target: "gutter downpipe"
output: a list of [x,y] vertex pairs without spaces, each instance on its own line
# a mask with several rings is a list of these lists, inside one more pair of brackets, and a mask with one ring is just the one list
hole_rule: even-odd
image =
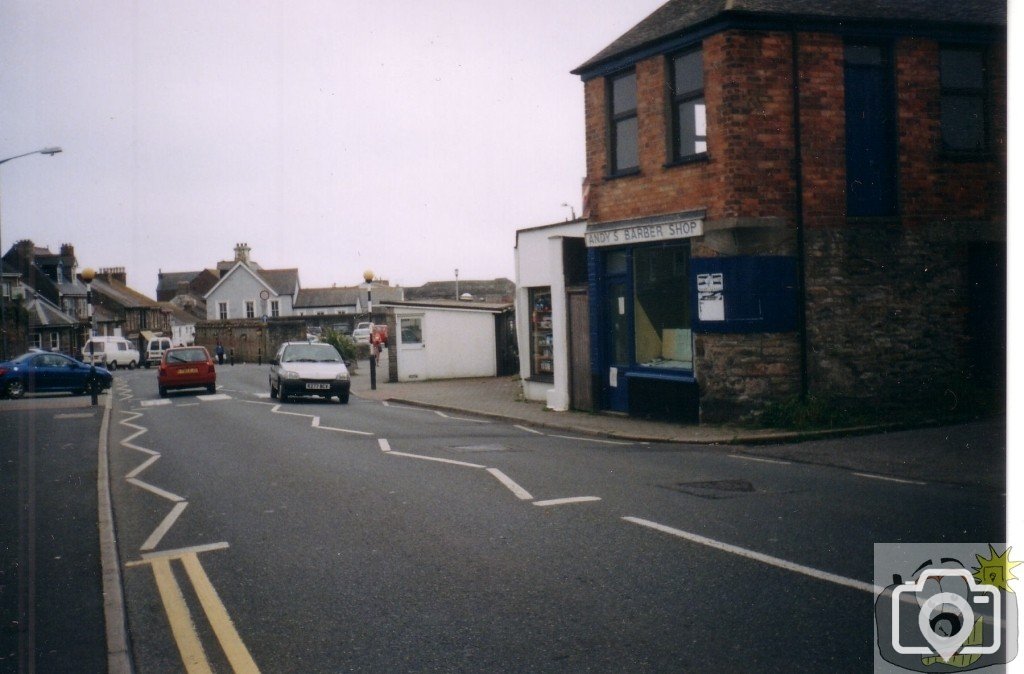
[[796,193],[795,206],[798,276],[798,296],[797,319],[800,338],[800,401],[805,402],[808,396],[808,344],[806,310],[806,288],[804,198],[801,115],[799,77],[799,53],[798,34],[795,27],[790,29],[791,41],[793,129],[795,150],[794,159],[794,177]]

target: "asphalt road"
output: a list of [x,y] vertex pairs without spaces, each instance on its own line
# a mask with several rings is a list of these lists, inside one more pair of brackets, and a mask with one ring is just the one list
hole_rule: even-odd
[[266,367],[220,367],[218,394],[180,393],[160,401],[153,371],[118,372],[111,423],[110,470],[132,649],[138,672],[215,671],[314,672],[365,671],[861,671],[872,667],[873,542],[1003,540],[1005,496],[966,488],[876,480],[837,468],[760,460],[721,448],[610,442],[352,398],[350,405],[312,400],[279,405],[267,396]]
[[6,401],[0,409],[0,672],[105,672],[108,651],[102,627],[104,620],[100,573],[96,478],[97,442],[101,420],[101,408],[82,407],[83,398],[47,398],[34,400]]

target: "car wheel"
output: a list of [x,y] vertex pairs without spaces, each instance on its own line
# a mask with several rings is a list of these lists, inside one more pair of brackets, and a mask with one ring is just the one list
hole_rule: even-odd
[[16,379],[9,382],[6,388],[6,395],[12,399],[17,399],[23,397],[25,390],[24,382]]
[[207,386],[207,390],[209,394],[214,394],[216,391],[216,385],[212,384]]
[[279,398],[281,402],[288,402],[289,398],[288,394],[286,390],[283,386],[279,386],[278,393]]
[[107,369],[112,372],[117,370],[118,366],[118,365],[117,361],[113,360],[107,364]]
[[168,394],[166,388],[164,387],[159,387],[159,396],[162,398],[166,398]]
[[274,386],[272,381],[270,382],[269,383],[270,391],[270,395],[271,399],[276,399],[278,396],[278,392],[276,388]]
[[133,370],[135,369],[137,365],[135,361],[133,360],[129,361],[128,368],[129,370]]
[[349,395],[347,392],[346,394],[340,395],[338,397],[340,404],[348,404],[349,402]]
[[147,369],[151,368],[150,367],[150,363],[148,360],[144,362],[144,367]]

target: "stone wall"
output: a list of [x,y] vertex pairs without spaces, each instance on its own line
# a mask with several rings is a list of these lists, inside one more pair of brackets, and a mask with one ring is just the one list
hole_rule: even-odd
[[303,318],[271,318],[265,323],[257,319],[234,319],[223,321],[201,321],[196,324],[195,344],[204,346],[213,354],[219,338],[225,350],[227,359],[233,354],[234,362],[267,363],[282,342],[294,340],[304,340],[306,336],[306,324]]
[[781,402],[800,394],[800,345],[797,333],[757,333],[753,334],[699,334],[695,336],[696,375],[700,389],[701,420],[705,422],[733,421],[746,417],[770,401]]
[[935,387],[955,387],[967,377],[967,294],[964,244],[928,236],[928,231],[889,226],[863,224],[856,228],[808,230],[806,237],[807,314],[809,391],[814,395],[863,401],[880,406],[906,405],[928,401],[935,396]]

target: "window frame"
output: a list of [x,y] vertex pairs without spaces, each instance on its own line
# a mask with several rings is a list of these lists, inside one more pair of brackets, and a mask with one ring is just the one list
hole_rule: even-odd
[[[940,102],[940,144],[943,154],[954,156],[975,156],[988,154],[991,149],[991,142],[989,116],[991,107],[990,100],[991,85],[988,50],[984,45],[962,44],[941,44],[939,48],[939,60],[938,67]],[[980,104],[980,129],[981,147],[973,148],[953,147],[947,143],[947,129],[943,124],[943,107],[949,97],[976,99]],[[943,83],[942,55],[948,52],[967,52],[979,55],[981,84],[977,87],[961,86],[948,86]]]
[[221,301],[217,303],[218,313],[218,320],[227,320],[229,317],[229,303],[226,301]]
[[256,300],[246,300],[244,305],[245,315],[245,319],[256,319]]
[[[693,140],[694,144],[702,138],[706,148],[702,151],[685,154],[681,152],[681,137],[680,108],[684,104],[705,100],[705,87],[703,45],[698,44],[667,55],[666,80],[666,100],[668,124],[667,128],[668,136],[666,140],[667,148],[667,166],[684,164],[707,159],[708,154],[707,143],[707,111],[705,102],[704,125],[705,135],[702,137],[694,133]],[[677,61],[693,54],[700,54],[700,87],[680,92],[676,90],[676,81]]]
[[[638,111],[639,103],[639,90],[637,73],[635,68],[630,68],[611,75],[606,78],[606,104],[608,160],[608,177],[616,177],[633,175],[640,172],[640,136]],[[618,130],[621,125],[632,120],[636,122],[636,128],[634,140],[636,151],[636,161],[635,165],[619,167],[620,154],[618,144]],[[615,83],[630,76],[633,80],[634,106],[616,113]]]

